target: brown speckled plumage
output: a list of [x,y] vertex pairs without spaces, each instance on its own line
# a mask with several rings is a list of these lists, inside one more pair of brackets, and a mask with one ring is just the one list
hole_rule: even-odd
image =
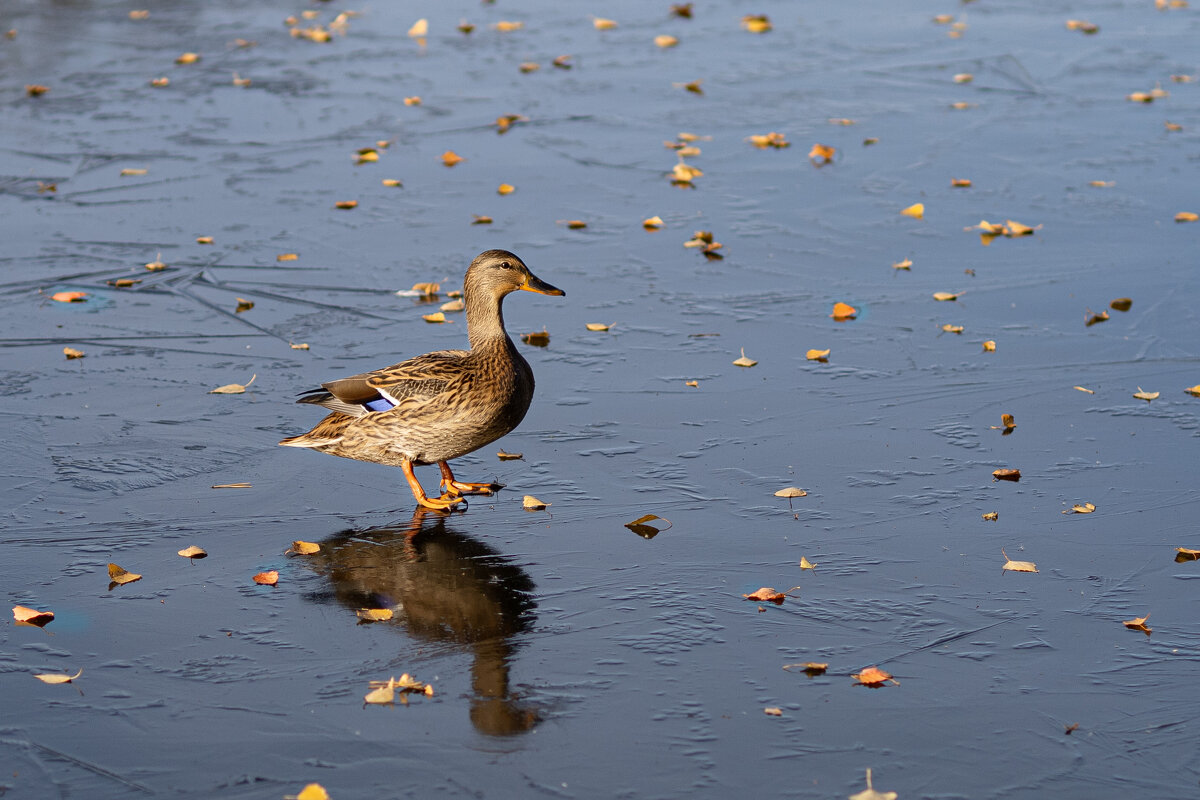
[[[307,434],[284,439],[280,445],[310,448],[342,457],[401,467],[419,504],[433,508],[448,508],[461,501],[462,493],[490,493],[495,486],[456,482],[446,462],[487,445],[514,429],[523,420],[534,392],[534,374],[505,331],[502,313],[503,296],[520,289],[559,296],[565,293],[537,279],[518,257],[504,250],[488,250],[474,259],[464,278],[464,295],[470,350],[436,351],[378,370],[332,381],[306,393],[296,402],[316,404],[333,410]],[[442,497],[428,499],[412,475],[412,466],[437,463],[442,467]],[[395,406],[387,410],[372,410],[367,404]]]

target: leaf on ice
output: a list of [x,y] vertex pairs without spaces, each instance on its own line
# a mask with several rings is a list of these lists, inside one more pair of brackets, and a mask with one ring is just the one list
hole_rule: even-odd
[[33,674],[35,678],[47,684],[59,684],[70,683],[81,676],[82,672],[82,667],[75,675],[52,673]]
[[142,574],[133,573],[128,571],[114,563],[109,563],[107,568],[111,583],[110,586],[115,585],[121,585],[142,579]]
[[[654,538],[658,534],[669,529],[673,526],[670,521],[655,514],[646,514],[639,518],[625,524],[624,526],[643,538],[648,539]],[[648,524],[656,521],[666,524],[661,525],[655,524],[656,525]]]
[[208,553],[203,549],[197,546],[193,545],[177,551],[177,555],[185,558],[194,559],[202,559],[207,557]]
[[254,381],[256,377],[256,372],[249,381],[245,385],[236,383],[219,386],[208,393],[229,394],[235,394],[244,393],[247,389]]
[[278,570],[269,570],[254,575],[252,579],[257,584],[271,586],[277,585],[279,577]]
[[741,354],[739,358],[734,360],[732,363],[737,366],[747,368],[755,366],[758,362],[745,356],[744,348],[741,348]]
[[1038,571],[1034,562],[1024,561],[1015,561],[1010,559],[1002,547],[1002,554],[1005,559],[1005,563],[1002,567],[1002,572],[1011,571],[1037,573]]

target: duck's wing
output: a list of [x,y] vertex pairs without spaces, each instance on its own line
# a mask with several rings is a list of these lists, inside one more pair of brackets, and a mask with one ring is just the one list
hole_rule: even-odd
[[324,383],[321,388],[303,392],[296,402],[315,404],[354,417],[374,412],[387,411],[404,401],[430,399],[440,394],[462,374],[464,358],[469,355],[468,351],[450,350],[430,353],[384,368]]

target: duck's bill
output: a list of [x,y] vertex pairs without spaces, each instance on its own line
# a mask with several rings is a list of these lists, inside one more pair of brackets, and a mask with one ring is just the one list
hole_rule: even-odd
[[541,280],[535,276],[530,275],[527,280],[520,288],[524,290],[547,295],[560,296],[565,296],[565,292]]

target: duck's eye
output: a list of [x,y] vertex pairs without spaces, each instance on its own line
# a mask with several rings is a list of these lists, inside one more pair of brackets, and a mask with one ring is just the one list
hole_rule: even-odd
[[512,268],[511,264],[507,261],[504,261],[499,264],[500,268],[505,269],[510,269]]

